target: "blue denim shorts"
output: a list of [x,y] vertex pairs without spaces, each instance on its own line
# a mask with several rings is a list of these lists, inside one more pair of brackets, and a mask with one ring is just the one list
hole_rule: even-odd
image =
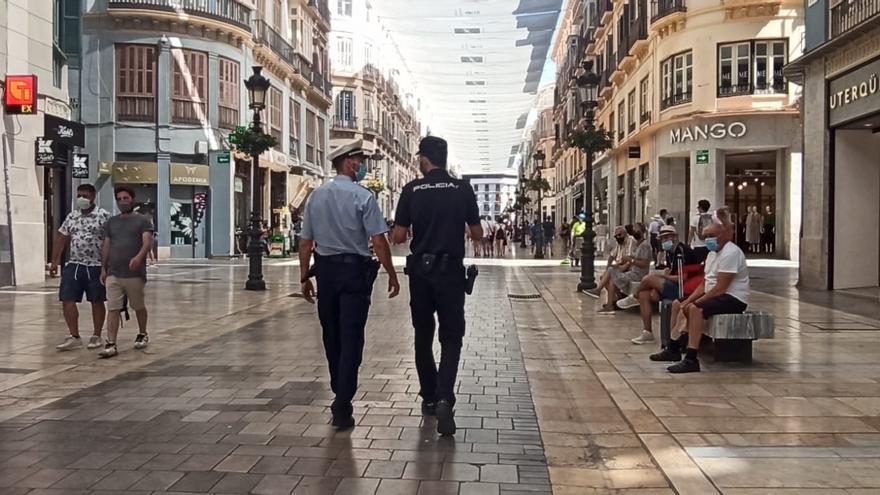
[[101,267],[97,266],[89,266],[72,263],[69,263],[63,267],[61,275],[61,281],[59,289],[59,297],[60,301],[73,301],[78,303],[82,301],[84,293],[88,302],[97,303],[106,301],[106,290],[100,279]]

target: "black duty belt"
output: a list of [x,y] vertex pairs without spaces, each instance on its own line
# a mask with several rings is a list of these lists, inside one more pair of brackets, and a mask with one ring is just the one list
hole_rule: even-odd
[[339,254],[326,256],[315,254],[315,259],[322,262],[345,264],[365,264],[371,260],[371,257],[354,254]]

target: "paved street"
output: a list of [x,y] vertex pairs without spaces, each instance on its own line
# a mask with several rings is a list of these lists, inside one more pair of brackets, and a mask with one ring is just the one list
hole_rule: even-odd
[[[468,327],[458,390],[458,435],[439,440],[432,420],[420,417],[407,295],[390,301],[383,295],[385,276],[380,276],[374,296],[356,409],[357,428],[341,434],[329,427],[329,390],[315,308],[296,296],[298,269],[292,261],[272,261],[266,272],[270,290],[260,295],[241,290],[247,273],[243,262],[168,264],[150,270],[149,299],[153,340],[145,352],[132,350],[133,320],[121,332],[119,357],[100,362],[92,351],[54,352],[65,331],[52,282],[0,292],[0,486],[2,494],[158,493],[279,494],[640,494],[869,494],[880,488],[880,376],[875,360],[880,350],[880,321],[799,301],[790,294],[756,293],[752,306],[776,313],[776,340],[756,342],[753,365],[717,364],[704,355],[702,374],[668,376],[663,365],[646,359],[655,348],[628,343],[641,329],[636,313],[596,316],[596,302],[573,291],[578,275],[557,261],[491,260],[482,267],[476,294],[467,301]],[[761,279],[784,285],[791,270],[778,263],[756,263]],[[90,328],[89,315],[82,315],[82,329]]]

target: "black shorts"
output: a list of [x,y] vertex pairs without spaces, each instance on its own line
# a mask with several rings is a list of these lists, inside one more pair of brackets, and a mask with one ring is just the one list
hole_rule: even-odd
[[78,303],[82,301],[84,293],[88,302],[97,303],[106,301],[106,288],[101,282],[100,278],[101,272],[101,267],[81,265],[72,263],[68,263],[62,270],[61,275],[61,281],[59,289],[59,301],[73,301]]
[[739,314],[744,313],[748,305],[744,303],[730,294],[722,294],[721,296],[695,303],[696,306],[703,310],[703,314],[706,319],[716,315],[727,314]]
[[700,263],[704,263],[706,260],[709,253],[708,248],[704,247],[695,247],[692,249],[695,258],[695,262]]

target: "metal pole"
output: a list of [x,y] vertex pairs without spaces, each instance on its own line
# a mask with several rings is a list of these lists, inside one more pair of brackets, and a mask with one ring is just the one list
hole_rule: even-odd
[[542,171],[543,163],[536,160],[536,166],[538,170],[538,202],[537,211],[538,223],[541,234],[535,244],[535,250],[534,259],[544,259],[544,241],[545,243],[543,228],[543,222],[542,195],[543,192],[541,187],[542,181]]
[[[586,219],[581,252],[581,275],[577,290],[582,291],[588,290],[596,288],[595,274],[595,270],[594,266],[595,258],[594,240],[595,234],[593,230],[594,223],[593,212],[593,194],[592,190],[593,170],[593,154],[592,150],[586,150],[586,157],[584,203]],[[588,130],[593,130],[593,114],[592,110],[588,110],[586,117],[587,121],[586,125]]]
[[[253,155],[252,203],[250,237],[248,248],[249,268],[248,278],[245,289],[255,291],[264,291],[266,287],[262,271],[262,263],[263,249],[261,241],[262,231],[262,222],[261,213],[263,204],[262,191],[263,186],[260,174],[259,159],[259,154]],[[262,132],[261,120],[259,110],[254,110],[253,128],[254,132]]]

